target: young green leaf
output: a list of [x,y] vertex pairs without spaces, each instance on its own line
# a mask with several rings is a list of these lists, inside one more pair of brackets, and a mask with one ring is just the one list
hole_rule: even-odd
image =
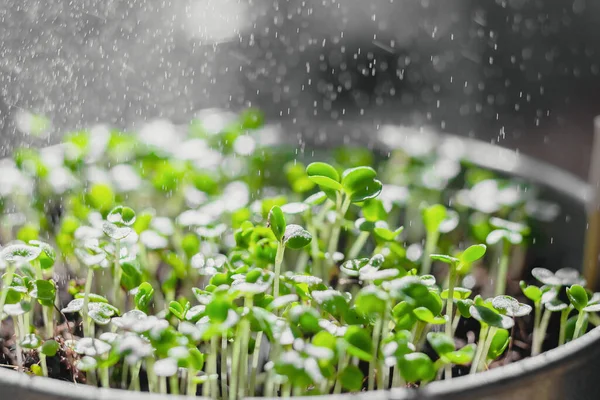
[[406,382],[415,383],[421,381],[429,381],[435,378],[436,370],[430,358],[425,353],[414,352],[416,353],[411,353],[399,358],[398,363],[402,377]]
[[497,329],[492,340],[487,356],[487,359],[492,360],[496,359],[503,354],[507,347],[510,341],[510,331],[506,329]]
[[58,343],[54,340],[50,339],[52,340],[46,340],[42,345],[40,351],[45,355],[49,357],[53,357],[58,351],[60,347]]
[[443,355],[443,359],[444,359],[451,363],[459,365],[463,365],[470,364],[475,356],[476,350],[476,344],[469,344],[456,351],[449,352]]
[[457,265],[460,261],[460,259],[448,255],[438,254],[431,254],[430,257],[432,260],[442,262],[451,265]]
[[588,296],[586,290],[580,285],[576,284],[566,289],[567,294],[570,301],[573,306],[576,310],[581,311],[588,305]]
[[341,382],[343,388],[349,391],[353,392],[357,392],[361,390],[364,378],[364,374],[357,366],[353,365],[347,365],[341,373],[339,378]]
[[447,353],[455,351],[455,346],[454,339],[443,333],[439,332],[429,332],[427,335],[427,340],[429,343],[439,356],[445,355]]
[[268,225],[271,229],[277,240],[281,241],[286,231],[286,224],[285,217],[283,212],[279,206],[273,206],[270,211],[268,217]]
[[362,166],[345,170],[342,175],[341,183],[344,188],[347,192],[352,193],[362,186],[362,182],[374,179],[377,175],[376,171],[370,167]]
[[358,182],[357,181],[357,185],[351,195],[351,201],[354,203],[359,203],[376,197],[380,194],[383,187],[382,183],[376,179],[369,179]]
[[523,281],[521,281],[520,284],[521,289],[524,295],[535,303],[536,302],[541,300],[543,293],[541,289],[536,286],[532,285],[528,285]]
[[480,259],[485,255],[487,247],[483,244],[479,244],[477,245],[473,245],[464,250],[460,256],[461,263],[471,264]]
[[123,225],[130,226],[134,224],[136,219],[136,214],[134,210],[129,207],[119,205],[112,209],[107,216],[107,221],[111,223],[119,225],[119,224]]
[[445,318],[439,316],[435,316],[432,311],[425,307],[416,307],[413,311],[416,317],[420,320],[427,323],[437,325],[443,324],[446,322]]
[[383,221],[379,221],[374,224],[373,232],[377,238],[385,242],[391,242],[395,240],[402,232],[404,228],[401,227],[393,231],[389,229],[388,224]]
[[151,284],[147,282],[143,282],[137,289],[134,296],[134,301],[137,309],[142,311],[146,311],[151,302],[153,298],[154,293],[154,289]]
[[307,166],[306,171],[309,179],[318,185],[323,189],[327,189],[334,190],[338,191],[344,189],[340,183],[340,178],[339,174],[336,169],[332,166],[326,163],[320,162],[313,162]]
[[372,357],[372,345],[373,347],[372,339],[366,330],[356,325],[350,325],[347,329],[344,335],[344,339],[348,346],[348,353],[364,361],[371,361]]
[[497,312],[487,307],[478,305],[472,305],[469,310],[472,317],[479,321],[480,323],[484,323],[490,326],[505,329],[509,329],[515,324],[513,319],[500,314]]
[[54,281],[48,280],[35,280],[35,290],[31,293],[32,297],[37,298],[38,302],[44,306],[49,307],[54,307],[54,303],[56,296],[56,287]]
[[282,238],[283,242],[288,248],[295,249],[300,249],[305,247],[310,243],[312,239],[312,235],[306,230],[300,226],[295,224],[291,224],[286,226],[284,234]]

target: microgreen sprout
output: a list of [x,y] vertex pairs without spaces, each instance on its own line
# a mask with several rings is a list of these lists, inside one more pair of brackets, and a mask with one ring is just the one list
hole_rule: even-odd
[[[15,209],[2,225],[0,307],[1,317],[13,321],[2,325],[6,359],[21,371],[96,386],[230,400],[254,396],[277,397],[325,395],[425,385],[437,379],[449,379],[466,367],[473,373],[486,370],[504,354],[513,355],[512,343],[530,342],[533,356],[543,351],[552,313],[560,314],[559,344],[582,336],[600,308],[599,296],[588,293],[577,270],[534,268],[531,273],[542,285],[522,282],[521,289],[531,306],[514,298],[516,288],[506,284],[512,252],[529,232],[527,211],[515,185],[435,151],[432,143],[413,143],[391,153],[389,161],[377,159],[368,149],[341,148],[324,158],[329,162],[311,162],[322,153],[280,151],[262,143],[261,114],[251,109],[240,116],[228,112],[203,114],[185,130],[163,121],[147,124],[137,136],[109,130],[79,131],[67,136],[58,153],[45,156],[45,150],[26,149],[16,152],[10,171],[0,164],[0,176],[17,174],[9,189],[0,188],[0,206]],[[533,333],[514,328],[518,320],[533,311]],[[497,295],[488,299],[480,297],[488,289],[483,278],[491,275]],[[50,176],[68,176],[62,184]],[[56,203],[61,213],[48,210]]]
[[522,244],[524,235],[529,234],[529,228],[522,224],[501,219],[493,216],[490,220],[490,224],[497,229],[490,232],[486,239],[487,245],[498,245],[500,249],[500,253],[499,262],[495,279],[495,295],[499,295],[505,293],[507,276],[509,273],[509,267],[511,250],[511,246]]

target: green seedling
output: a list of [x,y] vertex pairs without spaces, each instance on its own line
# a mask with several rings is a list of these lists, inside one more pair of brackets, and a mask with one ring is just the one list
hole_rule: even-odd
[[[453,321],[454,313],[453,309],[454,301],[454,290],[459,272],[468,268],[475,262],[483,257],[486,251],[486,246],[482,244],[480,245],[473,245],[463,251],[458,258],[442,255],[431,254],[431,259],[448,264],[449,268],[448,281],[448,287],[446,295],[446,299],[445,334],[449,337],[453,337],[454,332],[453,325],[454,327]],[[446,369],[446,379],[450,379],[452,377],[450,364]]]
[[345,170],[340,177],[336,169],[327,163],[319,162],[308,164],[306,171],[309,179],[315,183],[331,198],[335,199],[336,209],[336,218],[330,234],[328,247],[329,265],[331,268],[335,262],[333,256],[337,249],[342,223],[349,208],[352,203],[360,203],[378,196],[382,189],[382,185],[380,181],[376,179],[377,173],[373,168],[367,167],[358,167]]
[[275,274],[273,295],[276,299],[279,294],[279,283],[281,272],[281,268],[286,247],[293,249],[301,249],[309,245],[312,239],[311,234],[300,226],[293,224],[287,225],[284,214],[279,206],[274,206],[269,213],[268,223],[277,241],[277,252],[275,258],[274,272]]
[[573,335],[573,340],[577,339],[581,334],[585,333],[583,330],[586,314],[589,312],[595,312],[600,311],[600,306],[598,303],[590,304],[589,300],[590,298],[586,290],[581,285],[575,284],[566,289],[567,295],[571,304],[575,310],[577,310],[578,314]]
[[[506,284],[510,252],[528,233],[528,205],[536,190],[518,191],[511,181],[497,179],[493,172],[474,169],[425,142],[408,140],[401,150],[391,152],[388,160],[375,157],[369,149],[340,148],[324,154],[313,148],[286,152],[262,142],[271,131],[260,129],[264,118],[254,109],[238,115],[227,112],[202,112],[186,131],[165,121],[149,122],[138,135],[105,128],[68,133],[62,146],[44,151],[32,148],[15,151],[14,162],[0,163],[0,176],[6,176],[1,192],[0,305],[3,335],[9,339],[5,360],[19,371],[88,385],[221,400],[254,397],[322,396],[423,385],[470,365],[471,372],[483,371],[509,349],[514,335],[526,342],[528,337],[513,329],[516,320],[533,310],[532,355],[541,352],[552,312],[560,313],[559,343],[581,336],[597,318],[598,296],[585,292],[583,278],[571,268],[552,272],[538,267],[531,272],[543,287],[523,285],[523,291],[533,307],[520,303]],[[497,297],[481,299],[477,265],[488,268],[493,261],[486,253],[485,240],[498,249]],[[460,347],[454,333],[472,325],[475,319],[480,325],[478,342]],[[432,270],[432,262],[448,264],[447,277]],[[526,217],[520,224],[490,216]],[[456,210],[437,204],[419,209],[420,204],[431,204],[447,200]],[[569,303],[561,302],[563,287],[568,288]],[[329,163],[311,161],[324,155]]]
[[494,292],[496,296],[505,293],[507,276],[509,272],[509,267],[511,251],[511,247],[523,243],[523,237],[529,233],[529,228],[524,225],[494,217],[490,218],[490,225],[497,228],[489,233],[486,239],[486,243],[491,246],[496,245],[500,248],[500,255],[495,284],[495,290]]

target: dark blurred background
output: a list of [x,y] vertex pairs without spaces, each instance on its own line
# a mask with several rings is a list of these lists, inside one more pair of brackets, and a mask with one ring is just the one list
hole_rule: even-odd
[[[8,154],[15,144],[56,142],[61,132],[101,122],[130,129],[152,118],[167,118],[179,123],[188,121],[198,110],[208,107],[242,108],[250,105],[263,109],[270,120],[281,120],[293,135],[326,123],[352,129],[353,123],[376,127],[384,123],[428,125],[437,129],[499,143],[564,167],[582,176],[587,172],[592,135],[592,117],[600,112],[600,2],[592,0],[409,0],[77,0],[3,0],[0,9],[0,154]],[[53,124],[49,134],[33,135],[31,115],[45,115]]]

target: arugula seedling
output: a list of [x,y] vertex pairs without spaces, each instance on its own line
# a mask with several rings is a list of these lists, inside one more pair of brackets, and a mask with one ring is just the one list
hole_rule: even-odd
[[[4,247],[0,253],[0,269],[4,269],[6,270],[3,276],[3,286],[0,295],[0,313],[3,311],[9,291],[9,287],[11,286],[15,272],[18,266],[29,263],[38,258],[42,250],[36,247],[19,244],[15,244]],[[0,321],[3,318],[0,314]]]
[[[445,334],[449,337],[453,337],[453,320],[454,314],[453,310],[454,300],[454,289],[456,284],[458,271],[468,268],[472,264],[483,257],[486,251],[486,246],[482,244],[471,246],[463,251],[458,258],[445,255],[438,255],[432,254],[431,259],[447,263],[449,268],[448,281],[448,287],[446,295],[446,299]],[[445,379],[451,379],[452,375],[451,370],[451,365],[447,365],[446,370]]]
[[113,240],[114,245],[113,264],[113,302],[119,306],[123,306],[121,285],[122,269],[120,264],[121,256],[121,241],[127,237],[133,230],[132,226],[136,220],[136,213],[130,208],[126,206],[118,205],[111,210],[106,217],[106,221],[103,225],[104,232],[109,238]]
[[285,248],[288,247],[292,249],[300,249],[309,245],[312,240],[311,234],[299,225],[291,224],[287,226],[284,214],[279,206],[273,206],[269,212],[268,223],[277,241],[277,251],[275,259],[274,272],[275,273],[273,295],[276,299],[279,295],[279,283]]
[[375,170],[370,167],[359,167],[348,169],[343,172],[341,177],[335,168],[326,163],[320,162],[315,162],[308,165],[306,171],[309,178],[315,183],[330,197],[335,198],[336,204],[336,216],[329,239],[328,250],[328,260],[330,269],[335,263],[333,256],[337,249],[342,223],[349,208],[352,203],[360,203],[378,196],[382,189],[382,185],[380,181],[376,179],[377,174]]
[[56,286],[53,280],[47,280],[39,279],[35,281],[35,288],[31,295],[33,297],[41,304],[43,309],[42,312],[46,330],[45,335],[48,340],[54,336],[54,322],[53,318],[56,295]]
[[427,339],[430,344],[439,357],[439,359],[434,363],[435,371],[439,370],[441,367],[445,367],[445,373],[450,375],[444,379],[451,379],[451,369],[446,368],[453,364],[462,365],[466,365],[471,363],[475,355],[476,345],[474,344],[467,345],[456,351],[455,343],[453,337],[443,333],[437,332],[429,332],[427,335]]
[[471,306],[469,311],[472,317],[478,321],[481,326],[477,350],[471,366],[470,373],[472,374],[483,368],[486,363],[487,355],[491,346],[495,335],[498,329],[511,329],[514,324],[513,319],[501,314],[490,304],[480,299],[476,300],[474,305]]
[[522,224],[501,219],[493,216],[490,220],[490,224],[497,228],[489,233],[486,239],[486,243],[491,246],[496,245],[500,246],[501,253],[495,283],[495,295],[497,296],[505,293],[506,287],[506,282],[509,271],[509,266],[511,250],[511,246],[520,245],[523,241],[523,237],[529,233],[529,228]]
[[80,262],[88,268],[84,291],[84,296],[81,308],[83,323],[83,328],[84,336],[89,337],[91,328],[89,317],[89,301],[94,275],[94,271],[109,267],[106,262],[106,254],[94,241],[90,241],[86,244],[84,249],[78,248],[75,251]]
[[578,314],[573,335],[573,340],[577,339],[583,333],[582,330],[585,320],[586,314],[589,312],[595,312],[600,311],[600,303],[589,304],[589,297],[587,291],[580,285],[576,284],[567,288],[566,292],[570,302],[574,309],[578,311]]

